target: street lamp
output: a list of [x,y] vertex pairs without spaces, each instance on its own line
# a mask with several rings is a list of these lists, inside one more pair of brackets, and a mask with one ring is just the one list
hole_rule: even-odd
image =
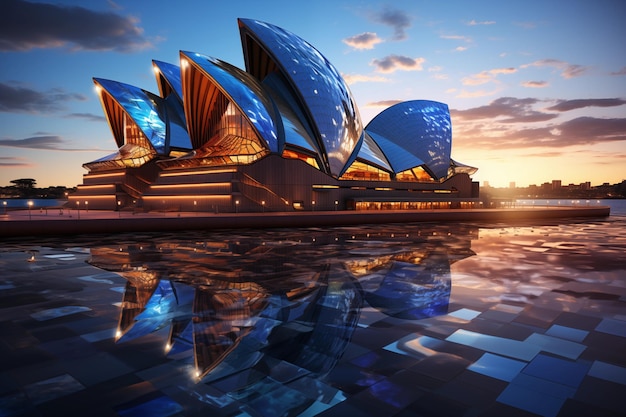
[[88,213],[88,201],[85,201],[86,210]]
[[312,202],[312,211],[315,211],[315,205],[316,203],[314,199]]
[[80,202],[78,201],[76,201],[77,212],[77,216],[79,220],[80,218],[80,212],[79,208]]
[[264,213],[265,201],[266,200],[263,200],[262,203],[262,210]]
[[236,213],[238,212],[238,208],[240,201],[238,200],[235,201],[236,207]]
[[337,211],[338,206],[338,202],[336,199],[334,203],[335,205],[335,211]]
[[8,214],[7,213],[7,201],[3,201],[4,211],[4,215]]
[[31,213],[31,209],[33,205],[33,201],[28,201],[29,215],[29,220],[33,219],[32,218]]
[[195,199],[193,203],[194,207],[194,215],[196,212],[197,202]]
[[117,201],[118,211],[118,217],[121,218],[121,201],[119,200]]

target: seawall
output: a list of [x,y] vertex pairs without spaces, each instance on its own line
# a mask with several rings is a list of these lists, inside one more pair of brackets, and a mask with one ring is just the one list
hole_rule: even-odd
[[498,222],[513,223],[518,221],[600,217],[610,216],[610,208],[606,206],[568,206],[563,207],[428,210],[402,211],[333,211],[238,213],[194,213],[190,212],[174,213],[139,213],[107,211],[80,211],[73,210],[62,212],[55,210],[49,212],[20,210],[0,215],[0,237],[113,233],[232,229],[251,228],[272,228],[342,226],[364,224],[402,223],[423,222]]

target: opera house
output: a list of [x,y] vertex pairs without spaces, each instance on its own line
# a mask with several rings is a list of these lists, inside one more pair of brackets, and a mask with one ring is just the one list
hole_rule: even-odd
[[384,110],[364,126],[348,86],[338,71],[317,49],[301,38],[277,26],[251,19],[238,19],[246,71],[218,59],[194,52],[180,51],[180,66],[153,60],[159,94],[116,81],[94,78],[99,97],[118,149],[116,153],[83,165],[88,171],[70,200],[71,205],[88,204],[88,208],[115,210],[246,212],[312,210],[362,210],[472,207],[478,200],[478,184],[469,177],[477,170],[450,159],[452,132],[448,105],[434,101],[420,100],[401,102]]

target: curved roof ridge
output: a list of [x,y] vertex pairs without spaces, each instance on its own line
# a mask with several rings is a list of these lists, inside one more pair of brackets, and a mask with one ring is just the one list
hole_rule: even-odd
[[[370,134],[374,132],[389,140],[424,161],[429,171],[438,179],[446,178],[450,164],[451,142],[451,123],[449,110],[446,104],[429,100],[412,100],[396,104],[384,110],[372,119],[365,128]],[[392,159],[391,155],[387,154],[388,158]]]
[[[183,90],[184,96],[189,85],[185,84],[186,70],[184,62],[191,63],[195,67],[238,108],[241,114],[245,116],[256,131],[259,138],[263,139],[271,152],[278,152],[278,129],[276,124],[273,105],[258,81],[249,74],[238,68],[218,59],[194,52],[180,51],[182,72]],[[185,96],[185,108],[188,126],[195,122],[189,119],[200,115],[195,113],[198,109],[187,108],[194,105],[189,98]],[[197,142],[194,147],[199,147]]]
[[[294,34],[282,28],[262,21],[240,18],[239,22],[247,70],[254,74],[255,58],[262,55],[249,51],[244,37],[249,34],[263,49],[264,53],[270,55],[297,94],[303,108],[316,131],[322,152],[327,158],[328,169],[333,176],[338,177],[342,172],[362,134],[363,127],[358,109],[347,84],[335,67],[311,44]],[[263,76],[263,72],[258,72],[259,76]]]

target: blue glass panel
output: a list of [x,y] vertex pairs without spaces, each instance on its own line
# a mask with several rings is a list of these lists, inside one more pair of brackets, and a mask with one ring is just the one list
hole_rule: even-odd
[[389,171],[393,171],[389,162],[380,148],[369,134],[365,131],[363,140],[357,156],[357,158],[362,160],[369,164],[374,165]]
[[165,106],[167,113],[169,144],[170,148],[185,149],[191,150],[192,148],[191,140],[187,131],[186,122],[183,105],[182,104],[177,97],[170,96],[164,100]]
[[[429,170],[439,179],[446,178],[450,164],[451,141],[452,131],[449,110],[446,104],[432,101],[420,100],[399,103],[385,110],[375,117],[366,127],[368,133],[376,133],[384,137],[425,162]],[[391,160],[392,156],[386,155]]]
[[571,341],[558,338],[543,334],[533,333],[524,342],[538,346],[541,350],[572,359],[576,359],[583,353],[586,348],[585,345]]
[[622,337],[626,337],[626,326],[623,320],[619,320],[608,318],[604,318],[598,325],[595,329],[596,331],[610,334]]
[[608,363],[602,362],[598,360],[594,361],[588,374],[591,376],[602,379],[614,382],[619,384],[626,385],[626,368]]
[[179,100],[180,100],[182,104],[182,85],[181,78],[180,67],[175,65],[160,61],[153,60],[154,65],[156,65],[163,76],[167,82],[177,95]]
[[165,396],[161,396],[139,404],[131,403],[131,406],[123,406],[116,410],[117,414],[123,417],[137,417],[142,416],[167,417],[175,415],[179,415],[184,410],[182,406],[170,398]]
[[446,338],[447,341],[469,346],[504,356],[525,360],[530,360],[536,356],[541,350],[539,346],[520,341],[489,335],[479,333],[462,329],[459,329]]
[[181,51],[181,55],[193,62],[207,75],[211,78],[214,82],[241,110],[242,114],[246,115],[259,134],[266,142],[271,152],[278,152],[278,132],[274,117],[272,104],[266,93],[258,82],[252,76],[233,66],[217,59],[196,53]]
[[376,133],[366,130],[367,134],[373,138],[381,150],[383,151],[395,173],[397,173],[416,167],[423,165],[424,161],[417,157],[417,156],[398,145],[392,141]]
[[542,354],[538,354],[528,365],[523,372],[526,374],[564,385],[576,388],[582,381],[590,367],[589,363],[573,362],[569,360],[562,359],[549,356]]
[[307,124],[306,119],[299,108],[296,99],[290,94],[288,89],[277,74],[269,74],[263,81],[263,85],[267,90],[277,107],[282,120],[284,137],[279,148],[281,153],[285,144],[294,146],[308,151],[319,158],[320,153],[319,148],[311,132],[310,126]]
[[97,83],[113,97],[116,101],[133,120],[148,139],[156,151],[161,154],[166,154],[166,125],[157,106],[162,101],[160,97],[134,86],[114,81],[104,79],[94,78]]
[[588,331],[558,325],[554,324],[546,331],[546,335],[552,336],[577,342],[582,342],[586,338],[589,333]]
[[564,403],[566,399],[554,397],[552,395],[540,392],[521,386],[510,384],[504,390],[497,399],[498,402],[536,414],[546,417],[556,417]]
[[518,375],[527,364],[526,362],[511,359],[489,353],[485,353],[481,358],[468,367],[469,370],[501,380],[510,382]]
[[355,102],[347,85],[335,67],[317,50],[307,42],[294,34],[276,26],[255,20],[242,19],[238,20],[254,35],[281,68],[283,73],[291,82],[292,88],[297,91],[302,102],[303,109],[308,112],[314,124],[328,159],[330,173],[336,177],[340,175],[359,140],[363,131],[362,123]]
[[376,288],[365,288],[365,298],[371,306],[384,313],[394,317],[411,320],[421,319],[446,314],[447,312],[451,287],[451,280],[448,260],[426,258],[421,265],[394,261],[382,280]]
[[480,315],[480,312],[478,311],[465,308],[460,309],[448,315],[450,316],[470,321],[472,320],[479,315]]

